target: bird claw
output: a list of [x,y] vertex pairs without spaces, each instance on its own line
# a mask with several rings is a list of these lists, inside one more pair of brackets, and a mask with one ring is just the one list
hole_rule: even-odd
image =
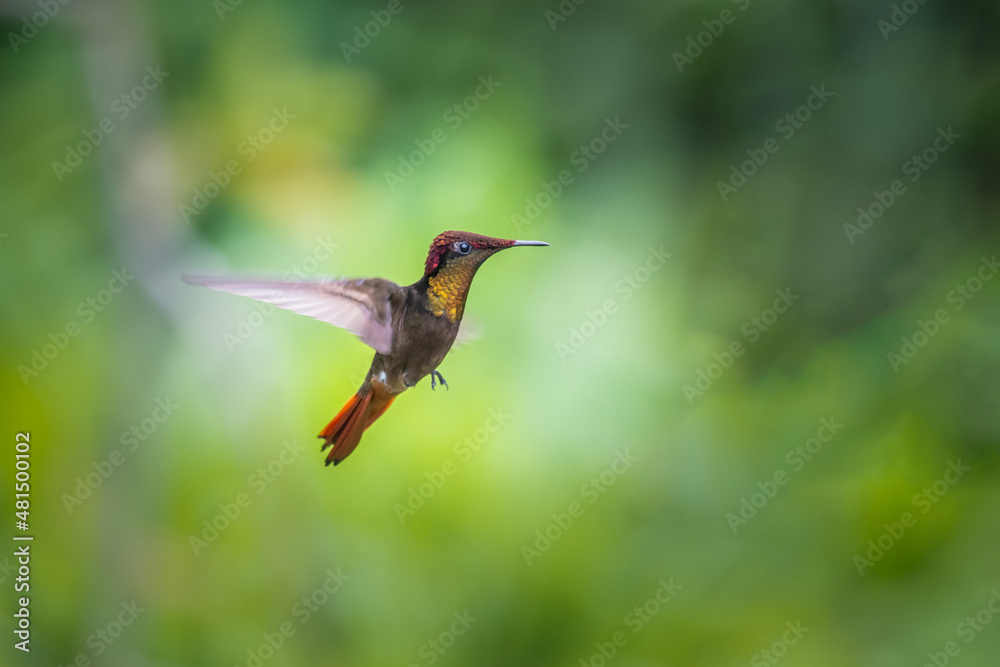
[[439,380],[441,385],[446,386],[444,387],[450,391],[447,383],[443,377],[438,371],[435,370],[431,372],[431,387],[434,391],[437,384],[435,378]]

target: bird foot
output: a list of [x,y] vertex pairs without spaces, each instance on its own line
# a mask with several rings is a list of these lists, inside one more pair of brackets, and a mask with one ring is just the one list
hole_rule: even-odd
[[431,387],[433,391],[436,386],[436,382],[435,377],[439,380],[441,385],[446,386],[444,387],[450,391],[447,383],[443,377],[438,371],[435,370],[431,372]]

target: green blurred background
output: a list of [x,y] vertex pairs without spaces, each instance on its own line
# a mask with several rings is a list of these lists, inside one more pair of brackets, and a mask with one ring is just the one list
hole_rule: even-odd
[[[33,435],[31,655],[5,647],[11,664],[188,665],[854,665],[996,665],[1000,536],[998,281],[993,281],[1000,203],[1000,10],[994,2],[799,2],[445,3],[91,0],[66,4],[6,0],[0,7],[0,274],[6,290],[0,337],[5,482],[13,479],[14,432]],[[272,270],[417,280],[430,239],[447,229],[549,241],[553,247],[503,252],[480,270],[466,311],[484,326],[483,338],[451,355],[441,368],[452,389],[431,392],[427,381],[398,400],[343,466],[325,468],[315,435],[356,389],[373,353],[347,333],[283,311],[261,314],[252,301],[183,284],[182,273]],[[8,560],[0,604],[9,623],[15,599]],[[893,201],[857,235],[858,206],[876,213]]]

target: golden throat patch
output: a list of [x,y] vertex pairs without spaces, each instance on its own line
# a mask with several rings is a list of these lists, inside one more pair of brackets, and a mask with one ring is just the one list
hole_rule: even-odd
[[440,271],[435,275],[429,278],[427,294],[429,310],[436,316],[447,316],[450,322],[455,322],[462,318],[469,287],[473,273],[473,267],[460,265]]

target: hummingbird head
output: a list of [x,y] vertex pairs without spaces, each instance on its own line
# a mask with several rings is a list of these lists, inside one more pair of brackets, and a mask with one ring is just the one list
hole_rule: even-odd
[[501,239],[467,232],[455,231],[448,231],[439,235],[432,241],[425,264],[425,276],[431,276],[441,271],[466,273],[470,268],[473,274],[480,265],[493,254],[504,249],[517,246],[549,246],[544,242]]
[[424,278],[428,283],[427,295],[432,311],[439,316],[445,313],[452,322],[461,319],[469,287],[477,270],[489,257],[503,249],[518,246],[549,246],[546,242],[501,239],[467,232],[449,231],[439,235],[432,241],[425,264]]

